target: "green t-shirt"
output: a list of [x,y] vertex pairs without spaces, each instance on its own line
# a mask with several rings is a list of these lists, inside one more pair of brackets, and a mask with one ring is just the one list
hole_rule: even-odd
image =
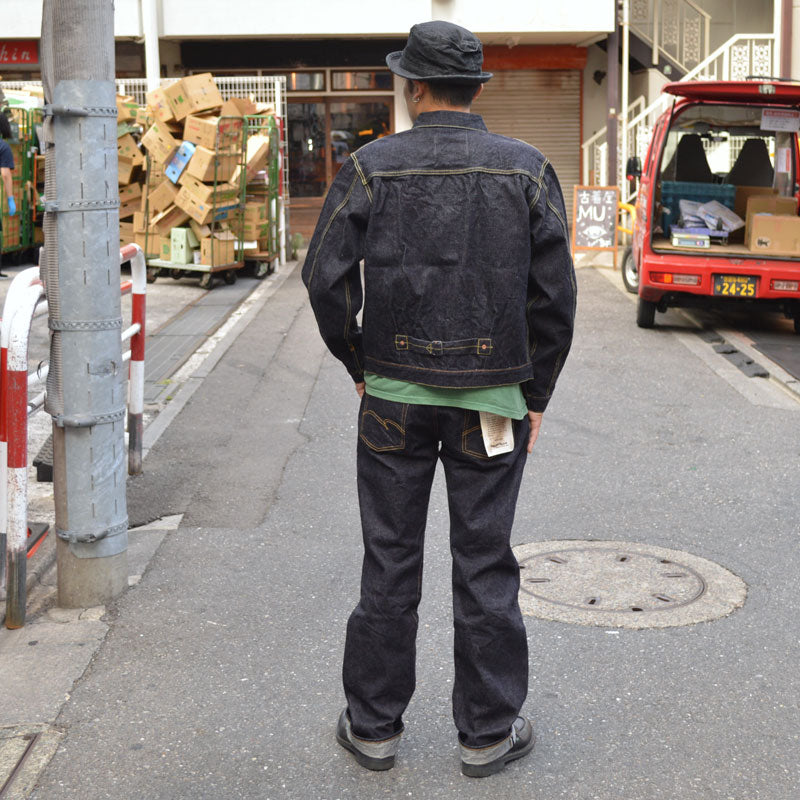
[[366,394],[401,403],[425,405],[437,405],[489,412],[514,419],[523,419],[528,411],[523,393],[519,384],[515,384],[484,388],[447,388],[435,387],[382,377],[370,372],[365,372]]

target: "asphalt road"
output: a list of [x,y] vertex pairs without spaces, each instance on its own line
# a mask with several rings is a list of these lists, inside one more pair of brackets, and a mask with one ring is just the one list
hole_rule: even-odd
[[798,771],[800,680],[796,615],[798,426],[800,405],[774,384],[725,369],[722,358],[677,316],[656,330],[637,330],[630,300],[596,270],[581,269],[577,339],[526,472],[514,530],[515,544],[552,539],[632,541],[687,551],[724,565],[748,583],[744,608],[714,622],[655,630],[625,631],[528,619],[531,678],[527,712],[533,718],[539,741],[533,755],[482,782],[461,777],[449,703],[452,680],[447,506],[441,475],[437,475],[430,511],[418,652],[418,686],[405,718],[407,731],[396,768],[386,774],[363,771],[333,740],[334,723],[343,703],[339,677],[345,621],[357,598],[360,548],[354,474],[357,398],[345,371],[322,349],[295,273],[230,348],[149,454],[145,476],[131,488],[130,503],[149,503],[164,513],[186,513],[179,529],[166,537],[139,584],[109,610],[110,633],[57,720],[67,735],[32,795],[39,800],[63,798],[325,798],[539,798],[546,800],[796,800],[800,792]]

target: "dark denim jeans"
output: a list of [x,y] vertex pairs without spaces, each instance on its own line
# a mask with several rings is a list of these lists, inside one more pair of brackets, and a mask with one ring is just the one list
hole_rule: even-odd
[[349,618],[343,668],[344,686],[354,733],[363,739],[381,740],[402,730],[402,715],[415,689],[415,645],[422,578],[424,537],[430,490],[438,457],[442,459],[448,491],[452,561],[455,678],[453,692],[453,715],[462,743],[470,747],[485,747],[506,738],[527,694],[528,660],[526,632],[518,603],[519,569],[509,541],[524,464],[529,423],[527,418],[514,422],[514,452],[488,458],[482,440],[478,413],[450,407],[405,405],[365,395],[361,403],[358,448],[358,485],[365,555],[363,565],[360,602]]

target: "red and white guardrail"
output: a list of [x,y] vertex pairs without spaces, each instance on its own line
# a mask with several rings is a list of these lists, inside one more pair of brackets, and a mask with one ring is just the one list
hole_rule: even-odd
[[[0,324],[0,545],[5,539],[4,560],[6,592],[6,628],[20,628],[25,622],[28,523],[27,516],[28,418],[44,406],[45,391],[28,401],[29,389],[46,378],[48,367],[41,367],[32,373],[28,372],[28,341],[33,318],[47,312],[44,288],[36,266],[18,273],[9,287]],[[137,474],[142,470],[142,436],[143,432],[146,266],[144,254],[138,245],[132,244],[120,249],[120,263],[130,261],[132,279],[121,284],[121,293],[132,292],[131,324],[121,335],[123,343],[130,339],[131,349],[123,353],[123,362],[129,361],[128,413],[129,443],[128,473]]]

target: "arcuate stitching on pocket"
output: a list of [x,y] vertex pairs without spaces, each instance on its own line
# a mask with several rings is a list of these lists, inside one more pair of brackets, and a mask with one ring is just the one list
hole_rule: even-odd
[[[402,404],[402,409],[401,422],[399,423],[391,419],[382,417],[377,413],[369,408],[369,402],[365,399],[364,409],[361,416],[361,424],[360,437],[368,447],[374,451],[379,452],[384,452],[404,449],[406,431],[405,427],[408,405]],[[401,438],[400,443],[381,446],[377,445],[370,441],[364,430],[364,424],[367,417],[373,417],[387,432],[390,426],[400,432]]]
[[468,445],[469,441],[468,438],[470,434],[480,430],[481,424],[469,426],[469,411],[465,410],[464,415],[464,427],[462,435],[462,451],[467,454],[486,460],[488,457],[485,453],[481,453],[470,449]]

